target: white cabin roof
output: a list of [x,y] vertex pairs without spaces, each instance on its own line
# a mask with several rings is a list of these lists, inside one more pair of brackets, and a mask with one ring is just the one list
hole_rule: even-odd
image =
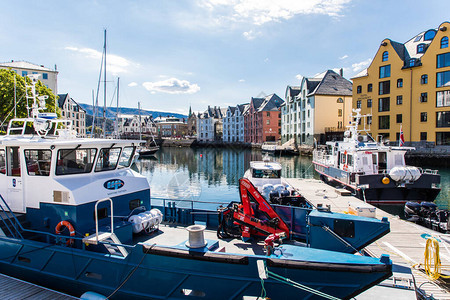
[[282,168],[280,163],[276,162],[272,162],[256,161],[252,161],[254,162],[250,162],[250,166],[252,169],[265,170],[281,170]]

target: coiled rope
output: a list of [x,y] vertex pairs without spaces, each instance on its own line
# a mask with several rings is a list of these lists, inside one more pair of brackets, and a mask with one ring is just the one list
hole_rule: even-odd
[[439,252],[439,242],[435,237],[431,237],[427,239],[424,255],[424,267],[426,275],[428,276],[430,280],[436,280],[440,278],[440,277],[445,278],[450,278],[450,276],[446,276],[441,274],[441,262]]

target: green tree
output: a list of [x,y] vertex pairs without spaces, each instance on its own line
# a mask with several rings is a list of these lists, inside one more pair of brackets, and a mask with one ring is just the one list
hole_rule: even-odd
[[[18,118],[24,118],[28,116],[27,107],[26,91],[25,82],[29,85],[31,84],[31,80],[27,77],[20,76],[10,69],[0,69],[0,124],[6,125],[11,118],[14,118],[14,107],[15,103],[14,98],[14,90],[16,90],[16,113]],[[37,95],[40,96],[46,95],[49,97],[46,101],[46,107],[44,111],[51,112],[55,112],[55,95],[53,94],[52,90],[43,85],[41,81],[38,81],[35,87]],[[57,115],[60,116],[60,110],[57,106]],[[28,106],[31,107],[31,100],[28,100]],[[28,95],[32,96],[30,89],[28,89]]]

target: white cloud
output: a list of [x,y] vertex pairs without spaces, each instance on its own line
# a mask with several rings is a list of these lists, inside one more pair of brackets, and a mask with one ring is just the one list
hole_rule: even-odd
[[182,80],[175,78],[171,78],[166,80],[155,82],[145,82],[141,85],[145,88],[152,93],[160,92],[172,94],[192,94],[200,91],[200,87],[196,84],[192,84],[186,80]]
[[335,17],[341,15],[345,5],[352,0],[280,0],[276,1],[270,0],[199,0],[199,5],[212,11],[216,10],[220,10],[221,18],[228,13],[228,18],[234,21],[251,20],[252,24],[261,25],[268,22],[278,22],[282,20],[287,20],[297,15],[319,14],[331,16]]
[[294,77],[297,77],[295,78],[301,81],[303,78],[303,76],[299,74],[298,74]]
[[[121,73],[127,73],[130,68],[134,68],[139,66],[139,64],[133,62],[123,57],[117,55],[111,54],[107,54],[107,71],[112,73],[113,75],[117,75]],[[76,52],[82,55],[86,58],[98,61],[99,65],[100,65],[102,54],[102,52],[89,48],[78,48],[69,46],[64,49],[71,51]]]
[[354,72],[358,72],[365,68],[369,66],[372,61],[372,59],[370,58],[366,60],[361,62],[352,64],[352,71]]
[[127,85],[130,87],[134,87],[138,85],[136,82],[132,82]]
[[243,33],[243,36],[248,40],[252,40],[261,35],[261,32],[254,32],[253,30],[249,30],[249,31]]
[[348,58],[348,55],[343,55],[345,56],[339,57],[340,60],[344,60],[344,59]]
[[243,83],[244,81],[245,83],[245,79],[240,79],[239,82]]
[[270,61],[269,58],[265,58],[264,61],[266,63],[268,63]]

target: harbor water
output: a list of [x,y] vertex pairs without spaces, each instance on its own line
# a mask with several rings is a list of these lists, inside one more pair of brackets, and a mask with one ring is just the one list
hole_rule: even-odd
[[[260,150],[255,150],[236,148],[218,148],[214,147],[196,148],[180,148],[167,147],[159,150],[154,157],[138,160],[137,167],[141,174],[147,177],[151,187],[152,202],[156,204],[161,201],[174,201],[179,205],[185,203],[190,206],[190,201],[195,201],[194,207],[212,210],[216,210],[220,203],[227,204],[232,201],[239,201],[238,181],[249,167],[250,161],[262,160],[262,154]],[[300,156],[276,156],[271,158],[280,162],[283,167],[283,176],[287,178],[319,178],[315,171],[310,157]],[[441,191],[435,202],[441,209],[450,209],[450,168],[442,168],[438,171],[441,175]],[[380,207],[393,214],[402,215],[403,207]],[[418,166],[424,168],[428,166]]]

